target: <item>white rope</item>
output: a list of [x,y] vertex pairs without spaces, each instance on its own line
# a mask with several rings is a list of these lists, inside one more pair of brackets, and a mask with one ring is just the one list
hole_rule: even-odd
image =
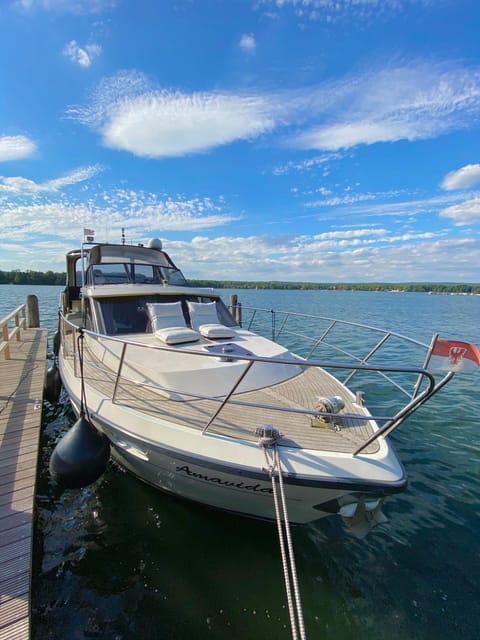
[[288,561],[283,534],[282,525],[275,480],[275,471],[273,466],[270,471],[271,475],[272,486],[275,509],[276,519],[280,546],[286,591],[289,614],[293,640],[298,640],[297,624],[295,612],[293,603],[289,572]]
[[[271,479],[277,525],[282,561],[288,606],[293,640],[298,640],[299,635],[302,640],[306,640],[306,636],[301,601],[289,524],[288,514],[283,484],[283,480],[277,444],[273,444],[273,464],[269,465],[269,471]],[[279,478],[279,489],[281,500],[282,514],[280,511],[275,474],[276,470]],[[295,600],[295,604],[292,595],[292,590],[290,576],[291,575]],[[285,547],[284,528],[287,542],[287,551]],[[266,457],[266,447],[264,448]]]
[[283,483],[283,476],[280,463],[280,458],[277,445],[274,445],[275,462],[278,470],[279,478],[280,495],[281,495],[287,544],[290,562],[290,568],[292,577],[297,613],[297,620],[301,639],[306,640],[306,635],[303,616],[303,611],[299,587],[292,541],[291,536],[287,507]]

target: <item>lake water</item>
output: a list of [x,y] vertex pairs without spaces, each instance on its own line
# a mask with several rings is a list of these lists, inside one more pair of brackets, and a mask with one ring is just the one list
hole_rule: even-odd
[[[94,486],[77,491],[62,491],[49,479],[48,462],[53,444],[72,419],[66,402],[53,408],[45,402],[41,460],[38,482],[33,591],[33,640],[67,640],[97,638],[116,640],[185,639],[243,640],[288,639],[291,635],[275,526],[216,512],[161,494],[112,465]],[[308,639],[339,640],[432,640],[455,638],[477,640],[480,627],[480,384],[479,374],[457,377],[392,436],[410,479],[406,493],[388,498],[383,509],[390,521],[375,528],[364,541],[354,538],[336,517],[292,530]],[[480,344],[480,297],[369,292],[238,290],[239,299],[247,305],[315,313],[386,327],[427,342],[433,333]],[[0,286],[0,318],[34,292],[39,298],[41,323],[54,331],[60,287]],[[230,290],[221,293],[227,302]]]

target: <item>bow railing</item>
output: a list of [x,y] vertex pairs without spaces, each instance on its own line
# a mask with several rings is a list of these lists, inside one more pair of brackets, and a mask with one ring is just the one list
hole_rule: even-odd
[[[261,334],[270,332],[270,337],[277,341],[281,338],[283,345],[300,355],[270,358],[248,353],[235,354],[234,360],[245,364],[231,381],[228,390],[219,395],[195,393],[183,388],[181,390],[158,384],[153,381],[143,382],[144,386],[160,392],[166,398],[181,394],[183,398],[213,401],[218,407],[205,421],[203,429],[204,433],[227,405],[278,411],[333,419],[347,419],[360,422],[366,419],[365,412],[334,413],[313,408],[300,409],[276,405],[273,401],[269,404],[245,401],[237,390],[255,362],[273,366],[283,365],[287,367],[320,368],[332,374],[363,402],[363,394],[368,398],[368,418],[379,426],[371,436],[354,449],[353,454],[357,455],[378,438],[386,436],[399,426],[453,377],[454,373],[447,373],[438,380],[426,368],[432,346],[399,334],[366,325],[306,314],[243,307],[249,316],[244,323],[245,328]],[[192,358],[192,362],[199,358],[220,358],[218,353],[194,348],[182,349],[152,342],[146,343],[116,336],[106,336],[77,326],[61,315],[64,356],[72,359],[76,377],[80,375],[79,359],[81,352],[77,344],[79,331],[91,341],[114,345],[117,355],[113,365],[98,360],[89,364],[98,368],[105,368],[114,380],[112,402],[119,403],[117,391],[121,381],[137,383],[126,366],[129,349],[145,349],[145,362],[153,351],[167,353],[172,357]],[[393,387],[408,399],[390,406],[392,412],[377,410],[385,396],[386,386]],[[417,367],[391,363],[404,359],[413,350],[420,350],[422,364]],[[373,335],[374,339],[360,341],[363,351],[359,354],[352,350],[353,339],[358,340],[358,331]],[[322,349],[337,356],[339,360],[325,359],[319,355]],[[261,324],[260,317],[262,312],[267,315],[269,322]],[[386,357],[381,360],[382,352]]]

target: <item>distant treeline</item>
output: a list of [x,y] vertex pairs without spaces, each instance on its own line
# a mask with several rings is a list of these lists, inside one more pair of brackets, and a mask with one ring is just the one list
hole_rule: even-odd
[[66,276],[65,272],[61,273],[56,273],[52,271],[42,272],[28,270],[24,271],[15,270],[9,272],[0,270],[0,284],[36,285],[64,285],[66,281]]
[[[480,284],[460,283],[322,283],[300,282],[264,281],[259,282],[233,281],[200,280],[189,279],[189,285],[203,287],[212,287],[218,289],[244,289],[333,290],[378,291],[425,292],[437,293],[480,294]],[[66,281],[66,274],[49,271],[45,272],[13,270],[9,272],[0,270],[0,284],[37,285],[64,285]]]
[[220,281],[208,280],[190,280],[189,283],[194,286],[233,289],[268,289],[323,290],[388,291],[442,293],[455,293],[480,294],[480,284],[460,283],[323,283],[268,281],[256,282]]

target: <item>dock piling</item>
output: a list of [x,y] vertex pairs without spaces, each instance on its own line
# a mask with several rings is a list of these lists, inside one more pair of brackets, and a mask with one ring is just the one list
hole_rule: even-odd
[[40,328],[39,305],[37,295],[31,294],[28,295],[26,300],[28,321],[28,328]]
[[235,294],[230,294],[230,302],[229,309],[235,320],[238,325],[241,326],[242,320],[241,305],[238,301],[238,296]]

